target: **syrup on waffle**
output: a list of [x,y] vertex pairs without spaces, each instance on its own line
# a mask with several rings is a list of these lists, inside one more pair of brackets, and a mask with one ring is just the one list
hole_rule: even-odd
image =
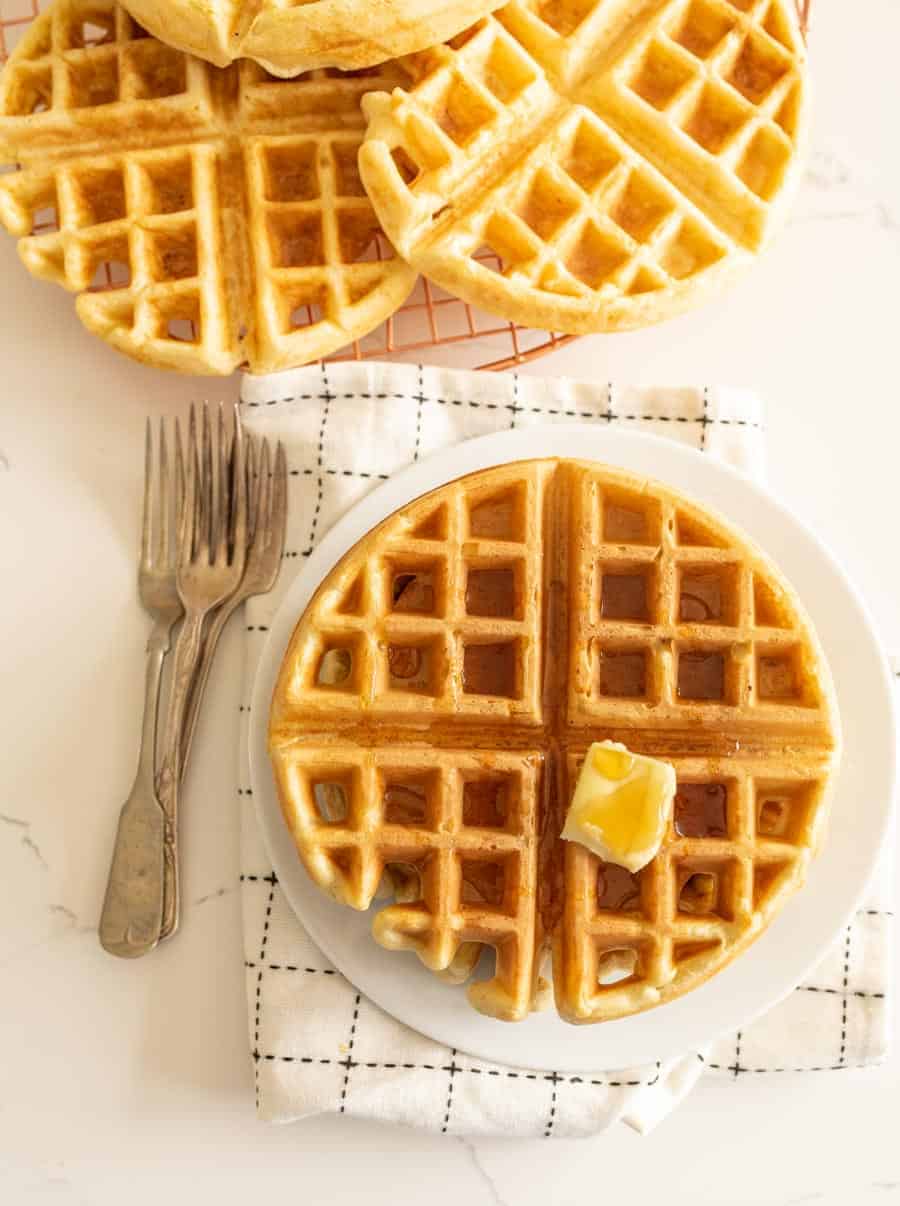
[[365,98],[370,124],[360,158],[362,177],[385,229],[402,256],[427,276],[465,300],[517,322],[572,334],[640,327],[688,309],[755,258],[779,224],[797,174],[805,129],[806,69],[803,40],[789,0],[676,0],[634,4],[629,0],[515,0],[456,38],[405,60],[406,88]]
[[[282,808],[306,868],[319,886],[353,908],[366,909],[386,882],[396,899],[374,918],[374,936],[389,949],[413,949],[427,966],[458,981],[470,976],[483,946],[496,951],[495,975],[469,984],[474,1007],[506,1021],[524,1017],[534,999],[543,953],[551,946],[557,1009],[568,1021],[596,1022],[666,1002],[701,983],[747,946],[802,882],[822,834],[839,733],[828,674],[815,635],[786,582],[745,538],[668,488],[594,465],[548,460],[509,464],[446,485],[389,518],[352,549],[326,578],[295,630],[276,687],[270,721],[270,747]],[[679,785],[670,829],[655,860],[635,877],[559,837],[581,761],[590,743],[608,737],[673,763]]]
[[295,81],[275,81],[252,62],[221,71],[149,37],[123,9],[105,0],[60,0],[36,20],[8,62],[0,82],[0,159],[19,163],[22,170],[0,176],[0,221],[18,238],[20,255],[31,272],[77,293],[76,309],[87,328],[142,362],[193,373],[227,373],[243,363],[261,373],[316,360],[368,332],[396,310],[412,289],[416,274],[393,253],[360,183],[356,160],[364,126],[359,99],[369,88],[393,85],[398,75],[392,64],[366,75],[317,70]]

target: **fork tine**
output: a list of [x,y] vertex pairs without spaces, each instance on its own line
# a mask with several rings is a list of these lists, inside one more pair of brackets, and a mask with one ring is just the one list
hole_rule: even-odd
[[255,533],[254,539],[264,546],[269,528],[271,503],[270,466],[270,447],[268,439],[262,438],[260,451]]
[[185,496],[179,543],[179,560],[182,565],[187,565],[192,561],[196,544],[199,534],[198,522],[199,500],[199,459],[197,437],[197,426],[195,409],[192,404],[190,411],[186,455]]
[[231,514],[233,529],[232,563],[243,566],[246,557],[247,543],[247,500],[243,434],[239,411],[235,404],[234,411],[234,430],[233,445]]
[[175,544],[174,549],[174,561],[178,560],[183,539],[183,526],[185,522],[185,470],[182,439],[180,420],[176,415],[175,424],[175,482],[173,527]]
[[154,496],[152,485],[153,462],[152,447],[152,427],[151,420],[148,415],[145,428],[144,484],[141,553],[141,565],[148,568],[151,563],[152,511]]
[[219,403],[216,437],[216,490],[214,505],[213,561],[221,566],[228,562],[228,547],[231,524],[231,514],[233,507],[232,493],[229,478],[229,438],[225,428],[224,407]]
[[169,543],[170,531],[169,527],[170,487],[168,456],[168,451],[165,420],[161,417],[159,423],[159,529],[157,537],[158,564],[161,568],[168,564]]
[[235,467],[235,436],[237,428],[235,423],[227,430],[226,441],[226,454],[225,463],[229,495],[229,504],[227,520],[228,546],[229,556],[233,552],[235,531],[235,504],[236,490]]
[[212,544],[213,510],[213,473],[212,438],[208,404],[204,402],[202,412],[199,492],[200,506],[200,528],[197,549],[197,558],[203,563],[209,563]]
[[286,530],[287,506],[287,469],[285,448],[280,440],[276,448],[275,469],[272,496],[272,505],[269,520],[269,541],[277,545],[279,562],[283,552]]
[[247,545],[251,546],[255,538],[257,511],[257,439],[251,433],[244,433],[244,444],[246,476],[247,514]]

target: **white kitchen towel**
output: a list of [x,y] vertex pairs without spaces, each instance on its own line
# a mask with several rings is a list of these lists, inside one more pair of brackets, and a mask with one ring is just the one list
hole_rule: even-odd
[[490,1064],[427,1039],[384,1014],[332,968],[293,915],[266,856],[255,819],[246,759],[249,703],[256,665],[271,618],[301,563],[337,519],[376,485],[409,463],[462,440],[495,431],[551,422],[588,421],[662,434],[719,458],[759,478],[765,473],[761,406],[752,394],[715,388],[649,389],[405,366],[356,363],[306,368],[266,377],[245,377],[241,411],[248,430],[284,442],[288,459],[290,508],[284,566],[275,591],[248,604],[240,770],[242,903],[250,1044],[255,1067],[258,1116],[280,1122],[328,1112],[393,1121],[445,1133],[475,1135],[571,1136],[597,1133],[620,1119],[645,1132],[673,1110],[707,1068],[737,1080],[742,1074],[842,1068],[879,1061],[886,1051],[889,926],[888,880],[883,879],[814,977],[768,1014],[731,1039],[675,1060],[602,1074],[561,1075]]

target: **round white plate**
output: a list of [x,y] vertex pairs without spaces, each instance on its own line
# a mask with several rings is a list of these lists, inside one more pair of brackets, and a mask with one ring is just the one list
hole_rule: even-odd
[[[814,966],[855,909],[879,851],[890,814],[894,788],[895,758],[892,684],[865,607],[837,563],[811,532],[754,482],[717,461],[666,439],[583,425],[553,425],[497,434],[466,442],[404,470],[360,502],[323,539],[293,583],[271,625],[253,689],[250,736],[251,783],[267,850],[286,896],[308,932],[338,969],[363,993],[397,1019],[436,1040],[483,1059],[552,1071],[610,1070],[674,1056],[743,1026],[787,994]],[[812,615],[837,684],[844,736],[844,752],[835,794],[830,834],[807,884],[749,950],[702,987],[665,1006],[601,1025],[577,1027],[562,1022],[552,1010],[516,1024],[502,1023],[474,1012],[460,989],[444,985],[410,953],[386,953],[370,936],[371,913],[358,914],[332,901],[308,879],[281,815],[266,751],[267,717],[278,669],[293,628],[320,582],[346,551],[372,527],[412,499],[472,471],[517,460],[548,456],[591,459],[653,477],[716,509],[750,535],[786,573]]]

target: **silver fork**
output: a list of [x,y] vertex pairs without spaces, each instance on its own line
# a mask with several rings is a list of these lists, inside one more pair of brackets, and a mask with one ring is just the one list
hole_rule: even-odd
[[152,427],[148,418],[146,432],[142,540],[138,585],[142,604],[155,621],[147,646],[144,712],[138,768],[130,794],[121,810],[99,929],[100,944],[113,955],[136,958],[154,948],[159,940],[164,903],[163,839],[165,816],[155,788],[155,754],[162,665],[170,644],[171,630],[183,610],[176,583],[177,545],[184,508],[184,470],[180,430],[176,419],[174,490],[171,481],[164,421],[160,420],[158,459],[154,459]]
[[178,928],[180,907],[178,836],[178,792],[181,775],[181,740],[190,690],[202,651],[203,626],[207,616],[238,590],[244,571],[247,537],[247,504],[243,436],[236,416],[230,468],[223,410],[219,411],[215,455],[207,406],[203,407],[200,449],[197,444],[197,427],[194,409],[191,413],[185,511],[191,520],[184,526],[176,579],[185,617],[176,645],[161,764],[157,779],[157,790],[165,815],[164,854],[165,858],[164,895],[161,936],[168,936]]
[[205,637],[201,661],[189,702],[183,733],[181,749],[182,774],[188,760],[200,704],[219,638],[234,611],[250,597],[267,593],[272,589],[279,573],[285,540],[287,509],[287,469],[284,449],[279,441],[276,450],[272,473],[269,443],[263,438],[257,466],[254,438],[247,436],[245,445],[248,507],[247,554],[243,577],[237,591],[226,600],[210,621]]

